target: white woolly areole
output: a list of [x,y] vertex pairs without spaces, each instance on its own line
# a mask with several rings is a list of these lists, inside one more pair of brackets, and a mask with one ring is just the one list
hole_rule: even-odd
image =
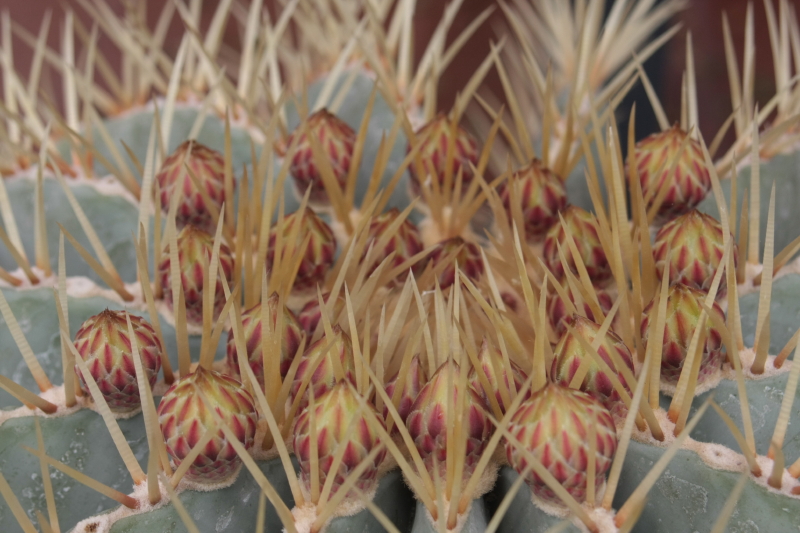
[[64,385],[58,385],[38,395],[40,397],[57,406],[57,410],[52,414],[48,414],[43,412],[37,408],[31,408],[24,406],[11,410],[0,410],[0,425],[11,419],[32,416],[37,416],[41,418],[58,418],[72,414],[80,410],[83,406],[80,398],[77,398],[76,404],[71,407],[66,407],[66,400],[65,396]]
[[[121,505],[106,513],[93,516],[78,522],[72,532],[77,533],[108,533],[113,525],[118,521],[124,518],[157,510],[168,504],[170,500],[166,489],[159,479],[160,501],[155,504],[150,504],[149,499],[147,481],[133,487],[133,492],[129,495],[137,501],[138,505],[137,509],[131,509]],[[188,490],[207,492],[211,492],[231,486],[237,480],[242,468],[241,463],[231,475],[216,483],[201,483],[189,481],[184,477],[178,485],[173,489],[176,495]]]
[[[311,528],[318,516],[316,506],[310,503],[306,503],[305,505],[293,508],[291,512],[295,520],[295,527],[298,533],[311,533]],[[322,531],[333,518],[341,517],[352,516],[366,509],[366,505],[362,499],[355,499],[345,498],[337,507],[323,526]],[[376,481],[371,488],[364,492],[365,497],[370,501],[373,500],[378,488],[379,481]],[[301,483],[300,488],[306,501],[311,502],[311,497],[306,486]],[[283,529],[284,533],[287,529]]]
[[[694,395],[697,396],[717,387],[723,378],[723,373],[721,369],[714,369],[705,379],[703,382],[697,382],[694,391]],[[674,396],[677,389],[677,383],[671,383],[661,380],[659,388],[660,392],[670,397]]]
[[[694,452],[708,467],[717,470],[736,472],[741,472],[748,469],[747,462],[743,454],[738,453],[720,444],[700,442],[688,437],[682,443],[681,449]],[[767,482],[772,471],[774,461],[766,457],[757,455],[756,460],[762,470],[762,476],[758,478],[751,476],[751,480],[769,490],[796,499],[800,499],[800,495],[792,494],[792,490],[800,485],[800,480],[793,478],[785,469],[782,478],[782,486],[780,490],[769,486]],[[676,438],[674,431],[675,425],[669,418],[665,410],[660,408],[653,411],[664,434],[664,441],[660,442],[653,438],[649,431],[639,432],[634,425],[632,436],[633,440],[654,446],[664,448],[670,447]]]
[[[601,507],[595,507],[590,509],[588,507],[586,510],[593,522],[597,525],[599,533],[616,533],[618,530],[614,521],[616,513],[614,509],[608,510]],[[582,531],[589,531],[577,517],[573,517],[572,521],[575,526]]]
[[[770,355],[767,360],[763,374],[755,374],[750,370],[753,364],[756,356],[754,349],[749,348],[739,351],[743,377],[747,380],[755,381],[788,373],[791,368],[792,361],[787,360],[780,369],[774,366],[775,356]],[[736,372],[732,365],[726,360],[720,369],[715,369],[702,383],[698,383],[693,394],[697,396],[709,391],[717,387],[723,379],[733,381],[737,380]],[[660,384],[660,391],[670,397],[674,396],[677,387],[677,383],[667,383],[663,381]]]
[[[469,504],[463,514],[457,514],[457,519],[456,526],[451,529],[446,529],[447,533],[460,533],[464,527],[471,510],[472,501],[480,498],[491,490],[495,484],[499,470],[499,464],[491,460],[480,476],[479,480],[473,494],[468,497]],[[447,517],[449,513],[451,503],[444,494],[442,498],[444,508],[439,514]],[[436,521],[434,521],[430,511],[424,505],[420,507],[424,509],[425,515],[430,524],[436,526]],[[406,476],[405,472],[403,472],[403,478],[407,486],[411,486]],[[469,480],[468,478],[463,481],[462,491]],[[434,496],[434,502],[438,504],[438,499]],[[445,481],[441,479],[441,484],[444,485]]]
[[[149,503],[148,488],[146,482],[134,486],[133,491],[130,496],[138,502],[138,509],[131,509],[124,506],[120,506],[106,513],[87,518],[79,522],[72,531],[76,533],[108,533],[113,525],[118,521],[124,518],[156,510],[169,503],[169,496],[163,484],[159,479],[160,499],[156,504]],[[199,483],[188,481],[184,477],[174,490],[176,496],[185,490],[204,491],[209,492],[228,487],[234,483],[238,477],[242,464],[227,478],[218,483]]]
[[[239,463],[233,471],[229,475],[222,479],[212,483],[206,482],[202,482],[188,479],[185,475],[181,480],[177,488],[181,491],[186,490],[191,490],[201,492],[212,492],[221,489],[227,488],[233,485],[236,481],[243,468],[243,464],[240,460]],[[173,468],[176,468],[173,462],[172,464]]]
[[[68,176],[64,176],[66,182],[70,185],[79,185],[89,187],[96,190],[101,195],[106,196],[121,197],[128,201],[138,209],[139,205],[138,201],[128,189],[114,176],[109,174],[107,176],[87,178],[80,167],[74,167],[70,169],[75,173],[74,177]],[[5,178],[8,183],[17,180],[37,181],[38,165],[31,165],[31,166]],[[49,168],[45,167],[43,174],[44,180],[48,179],[55,180],[54,174]]]
[[490,491],[495,484],[499,470],[500,464],[490,461],[481,476],[473,494],[471,495],[470,499],[473,500],[481,497]]
[[[745,280],[743,284],[738,285],[738,294],[740,296],[759,291],[762,286],[754,284],[754,278],[763,272],[763,265],[747,263],[745,267]],[[788,263],[773,276],[773,280],[792,274],[800,274],[800,256]]]
[[[779,369],[774,366],[775,356],[768,356],[763,374],[754,374],[751,369],[756,357],[755,349],[751,348],[746,348],[739,351],[739,356],[743,375],[746,380],[757,381],[766,378],[772,377],[789,372],[793,363],[791,360],[787,360]],[[733,367],[726,362],[722,371],[722,378],[734,381],[736,380],[736,373]]]
[[165,488],[159,480],[159,486],[161,497],[160,502],[154,505],[149,502],[147,482],[138,485],[134,485],[134,489],[130,496],[137,500],[138,508],[134,510],[124,506],[120,506],[106,513],[90,517],[78,522],[73,530],[73,533],[108,533],[115,522],[124,518],[135,515],[152,511],[164,506],[168,501],[168,495]]
[[[584,502],[580,505],[597,527],[599,533],[615,533],[619,531],[614,521],[616,513],[614,509],[607,510],[600,506],[602,500],[606,489],[605,481],[596,493],[596,506],[591,506]],[[553,503],[544,501],[531,493],[531,502],[547,514],[560,518],[569,518],[574,526],[582,532],[587,532],[589,531],[580,519],[572,513],[567,507]]]

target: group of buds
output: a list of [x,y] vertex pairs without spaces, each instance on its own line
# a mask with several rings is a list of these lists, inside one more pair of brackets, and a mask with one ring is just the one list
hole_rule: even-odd
[[[203,282],[209,271],[214,241],[213,234],[226,199],[226,187],[225,162],[222,154],[195,141],[185,141],[165,160],[155,179],[159,188],[161,209],[167,215],[174,213],[175,228],[180,231],[176,240],[181,284],[188,323],[202,323]],[[313,289],[323,281],[334,260],[336,241],[330,228],[313,210],[307,209],[302,213],[290,213],[271,227],[265,267],[270,271],[276,263],[289,264],[288,258],[302,257],[294,279],[294,289],[300,291]],[[348,171],[353,146],[352,131],[341,121],[324,111],[310,117],[307,130],[295,144],[298,148],[291,167],[299,186],[304,183],[312,189],[312,197],[317,198],[325,192],[319,172],[313,164],[308,135],[315,135],[328,153],[337,156],[331,160],[337,180],[342,180]],[[213,317],[217,317],[225,301],[221,278],[231,282],[234,268],[230,247],[224,242],[220,244],[218,278],[211,288],[214,292]],[[171,261],[169,248],[159,268],[165,301],[173,308],[179,296],[173,293]],[[298,249],[307,240],[305,251]],[[229,177],[231,190],[236,183]],[[288,242],[294,236],[296,242]]]
[[[247,361],[261,388],[270,368],[278,369],[282,379],[291,379],[287,408],[295,415],[292,442],[306,489],[315,477],[322,485],[332,475],[331,495],[358,469],[358,477],[348,498],[374,487],[386,450],[380,426],[396,435],[401,421],[430,473],[445,476],[449,450],[457,449],[465,479],[473,472],[494,430],[491,414],[509,419],[505,445],[508,462],[525,477],[536,495],[551,502],[557,499],[550,480],[528,468],[536,460],[575,498],[584,502],[588,493],[588,455],[593,449],[596,489],[601,487],[617,446],[615,422],[626,415],[634,374],[633,355],[604,316],[611,311],[614,272],[607,256],[608,244],[596,215],[567,203],[564,180],[536,158],[501,184],[498,193],[507,216],[530,246],[541,245],[543,265],[565,290],[553,291],[546,302],[553,332],[559,337],[545,387],[531,392],[524,370],[490,342],[484,340],[475,366],[464,370],[450,357],[429,378],[418,355],[385,385],[400,420],[376,409],[372,397],[362,396],[351,338],[337,325],[326,322],[322,333],[319,301],[313,297],[296,315],[277,294],[242,313],[243,354],[231,328],[226,353],[228,376],[200,366],[171,385],[158,406],[158,417],[169,454],[176,464],[194,455],[186,476],[197,481],[217,481],[228,477],[241,463],[231,437],[247,449],[253,446],[257,417],[252,395],[238,379],[244,372],[239,363]],[[653,247],[657,276],[669,276],[660,377],[673,384],[681,374],[693,333],[706,309],[704,300],[724,255],[725,229],[712,218],[694,209],[710,189],[710,178],[698,142],[676,127],[641,141],[629,158],[628,177],[638,178],[645,207],[660,226]],[[169,156],[156,177],[162,211],[174,216],[177,250],[167,250],[158,272],[166,304],[173,306],[182,299],[188,322],[203,322],[203,290],[214,290],[212,315],[216,321],[225,303],[223,281],[231,283],[235,269],[230,248],[212,237],[234,179],[226,174],[222,154],[189,140]],[[130,339],[126,312],[106,311],[84,322],[75,339],[76,347],[111,410],[129,411],[141,405],[131,343],[136,342],[144,373],[152,386],[160,369],[163,347],[153,328],[142,317],[129,316],[136,338]],[[417,227],[392,209],[370,219],[361,261],[369,276],[390,253],[395,255],[389,270],[410,263],[408,270],[386,284],[389,290],[430,268],[436,270],[435,282],[444,290],[456,281],[456,265],[470,280],[480,280],[486,266],[479,245],[456,236],[434,245],[425,259],[412,263],[424,247]],[[309,116],[281,146],[293,152],[290,169],[299,193],[308,191],[313,206],[327,205],[329,186],[346,187],[356,139],[354,130],[323,109]],[[294,264],[292,291],[315,292],[333,265],[337,243],[331,228],[310,207],[279,219],[271,228],[265,261],[267,272],[282,272]],[[409,169],[412,191],[427,198],[449,186],[463,190],[474,178],[479,156],[475,139],[442,114],[419,130],[407,149],[418,154]],[[713,374],[721,365],[721,336],[708,319],[701,354],[700,381]],[[656,301],[644,306],[641,335],[649,343]],[[457,418],[466,437],[448,445],[449,427]],[[595,294],[576,289],[575,277],[591,282]],[[218,251],[217,279],[208,279],[216,244]],[[337,317],[344,306],[338,295],[331,304]],[[709,311],[724,319],[722,309],[714,302]],[[303,337],[317,339],[300,353]],[[198,455],[191,449],[204,438],[206,443]],[[715,297],[725,296],[724,275]],[[279,338],[277,353],[266,341]],[[328,161],[320,168],[319,149]]]
[[[512,175],[501,191],[508,216],[532,243],[543,239],[543,263],[564,290],[552,290],[547,302],[551,328],[559,338],[548,377],[549,384],[524,401],[513,417],[509,430],[518,442],[507,441],[508,460],[521,474],[527,470],[531,458],[538,459],[579,502],[586,494],[586,459],[590,426],[594,427],[596,458],[595,465],[598,487],[611,462],[616,445],[614,424],[627,414],[624,398],[631,398],[631,380],[636,378],[631,352],[614,330],[620,320],[616,318],[601,326],[614,304],[609,288],[615,276],[606,254],[611,242],[606,242],[596,216],[576,206],[567,205],[562,181],[536,161]],[[698,382],[702,382],[717,373],[723,361],[721,335],[714,325],[725,319],[719,304],[707,301],[717,270],[723,267],[725,244],[729,240],[734,266],[738,255],[732,238],[718,221],[696,209],[711,188],[711,178],[700,143],[678,127],[650,136],[638,143],[629,158],[627,171],[630,180],[638,179],[648,217],[659,226],[652,249],[658,278],[666,275],[669,286],[666,298],[665,329],[662,341],[661,380],[674,386],[683,371],[695,330],[700,326],[703,313],[713,313],[703,323]],[[644,310],[640,329],[645,350],[651,340],[657,300],[642,303]],[[547,501],[556,496],[539,475],[530,472],[526,478],[534,493]],[[715,292],[717,302],[725,297],[726,287],[724,274]],[[593,294],[586,294],[583,276],[591,283]]]
[[[181,285],[188,323],[202,324],[203,282],[209,272],[214,242],[213,234],[226,200],[226,180],[224,158],[221,153],[193,141],[187,141],[179,146],[165,161],[155,178],[159,188],[161,209],[168,216],[174,214],[175,228],[180,231],[176,240]],[[290,213],[274,223],[270,230],[265,264],[268,272],[298,263],[291,289],[296,293],[310,293],[323,283],[334,262],[337,244],[331,227],[308,206],[303,212]],[[339,187],[344,187],[353,154],[355,134],[349,126],[324,109],[310,115],[280,146],[293,151],[290,169],[299,193],[309,190],[312,205],[323,207],[329,203],[323,172],[315,157],[316,148],[323,151]],[[400,214],[396,209],[372,217],[362,260],[371,252],[369,275],[388,254],[394,253],[394,262],[388,268],[399,267],[423,251],[422,239],[416,226],[406,218],[397,225]],[[456,262],[473,280],[481,276],[483,264],[476,244],[455,237],[437,244],[428,256],[433,269],[444,257],[451,261],[441,269],[438,282],[444,288],[454,283]],[[222,277],[230,284],[234,269],[230,243],[222,242],[219,248],[218,280],[209,287],[214,291],[213,318],[217,317],[225,302]],[[475,141],[459,128],[459,148],[469,148],[471,156],[456,152],[455,163],[466,181],[471,177],[470,169],[477,161]],[[178,297],[173,290],[171,261],[172,251],[167,249],[159,268],[160,283],[167,306],[174,307]],[[443,177],[447,143],[440,140],[440,144],[420,150],[426,162],[421,166]],[[425,137],[428,144],[451,131],[448,120],[441,116]],[[419,276],[425,266],[425,260],[410,264],[409,270]],[[394,281],[403,282],[407,270]],[[229,176],[230,190],[236,182]]]
[[[174,382],[164,395],[158,407],[158,419],[168,452],[177,466],[187,457],[208,431],[217,428],[186,470],[187,479],[203,482],[221,481],[236,471],[241,461],[223,426],[248,450],[253,445],[257,419],[253,398],[240,382],[199,365],[196,370]],[[137,353],[141,360],[141,368],[151,388],[155,383],[163,355],[163,347],[153,327],[142,318],[123,311],[106,310],[84,321],[76,334],[75,346],[88,371],[88,376],[75,369],[81,377],[80,385],[88,396],[91,389],[86,383],[91,380],[95,382],[105,402],[113,412],[123,413],[140,408],[142,403],[137,377],[135,357]]]
[[[711,287],[714,276],[723,259],[726,230],[715,219],[695,209],[711,189],[711,179],[700,143],[677,126],[662,132],[654,134],[639,142],[629,156],[627,171],[630,180],[638,179],[646,210],[659,226],[652,249],[658,278],[666,276],[670,285],[667,307],[668,311],[663,342],[662,380],[674,384],[681,372],[693,331],[703,310],[702,300]],[[613,305],[607,287],[614,276],[606,254],[611,242],[604,242],[596,216],[576,206],[562,207],[556,215],[557,222],[549,227],[544,241],[543,262],[557,281],[563,284],[566,292],[553,291],[547,305],[552,327],[563,343],[567,330],[568,309],[573,309],[583,319],[600,322]],[[709,318],[699,380],[711,375],[721,366],[719,333],[714,329]],[[573,290],[572,285],[564,283],[567,271],[576,276],[587,275],[596,294],[590,295]],[[654,303],[642,302],[645,312],[642,333],[646,347],[649,336],[647,331]],[[716,292],[716,301],[722,300],[726,293],[726,278],[723,274]],[[540,201],[539,213],[549,212],[552,202]],[[733,263],[737,262],[737,251],[731,235]],[[722,313],[718,306],[714,306],[713,312]],[[532,231],[526,225],[526,233],[530,236]],[[528,198],[518,194],[510,198]],[[564,293],[571,301],[564,302]]]
[[[265,333],[261,305],[268,305],[266,316],[272,331],[282,323],[280,357],[281,374],[286,375],[286,362],[301,357],[291,387],[290,402],[300,410],[293,428],[293,449],[299,460],[302,480],[307,487],[314,467],[319,469],[319,483],[333,475],[331,495],[359,468],[357,480],[347,497],[352,498],[376,485],[378,472],[386,452],[375,423],[385,428],[389,412],[378,413],[369,398],[362,398],[355,385],[355,367],[351,339],[337,326],[332,327],[332,338],[324,335],[302,354],[295,354],[302,329],[291,311],[279,308],[276,294],[267,301],[247,311],[243,319],[248,360],[260,382],[263,374],[262,347]],[[535,407],[542,393],[522,392],[527,376],[514,362],[505,362],[500,350],[485,340],[478,355],[479,367],[473,367],[467,374],[451,359],[441,365],[429,380],[418,355],[412,358],[405,372],[389,381],[385,387],[428,470],[444,476],[447,468],[448,428],[456,416],[465,423],[463,478],[472,474],[491,435],[490,404],[495,404],[503,414],[519,392],[525,394],[525,400],[515,413],[511,427],[522,427],[516,437],[529,444],[529,424],[539,424],[524,413]],[[252,395],[233,377],[199,366],[193,372],[176,380],[164,395],[158,407],[158,419],[168,451],[176,467],[190,455],[199,441],[206,439],[199,453],[195,453],[186,475],[188,479],[203,483],[223,481],[236,471],[241,461],[231,439],[235,438],[247,451],[253,446],[257,417]],[[152,327],[142,318],[119,311],[106,311],[86,321],[76,336],[76,347],[110,407],[118,412],[137,408],[141,401],[134,368],[132,342],[136,343],[147,378],[152,386],[161,364],[162,346]],[[604,423],[611,418],[596,414],[603,404],[585,394],[555,385],[567,395],[577,393],[585,412]],[[239,369],[231,331],[228,346],[228,358],[233,374]],[[526,457],[515,452],[516,445],[507,444],[508,458],[515,467]],[[598,432],[599,438],[608,440],[613,433],[613,425]],[[597,454],[613,454],[613,444],[601,446]],[[565,467],[556,463],[546,465],[555,474]],[[134,329],[134,340],[128,336],[127,317]],[[598,461],[598,472],[602,472],[604,462]]]
[[[291,311],[279,308],[277,295],[247,311],[243,319],[246,341],[247,358],[260,382],[263,373],[262,347],[265,333],[261,305],[268,305],[266,316],[273,332],[281,323],[280,373],[285,375],[287,363],[300,356],[289,399],[300,410],[293,431],[293,449],[298,458],[304,485],[310,483],[312,467],[318,468],[320,484],[333,475],[332,495],[358,467],[359,475],[348,499],[375,486],[380,465],[386,452],[375,424],[383,425],[388,411],[379,414],[369,399],[361,397],[355,386],[355,367],[351,339],[337,326],[332,327],[332,339],[325,335],[301,354],[295,354],[302,329]],[[444,476],[447,468],[448,426],[457,417],[464,422],[463,474],[466,480],[476,466],[493,430],[489,415],[493,403],[504,413],[519,392],[525,394],[525,400],[514,414],[511,427],[522,428],[514,434],[530,449],[557,445],[531,442],[542,434],[530,428],[540,422],[525,414],[550,396],[522,391],[527,377],[514,362],[505,362],[500,350],[485,340],[476,359],[480,365],[462,376],[463,370],[450,358],[428,380],[419,356],[414,356],[405,372],[389,381],[386,388],[428,470]],[[235,378],[199,366],[191,374],[181,377],[166,391],[158,407],[158,418],[168,451],[177,466],[190,455],[194,446],[206,437],[206,443],[188,466],[187,478],[200,483],[223,481],[237,469],[241,461],[231,439],[236,438],[247,451],[253,446],[257,419],[253,397]],[[109,405],[116,411],[133,409],[140,404],[133,360],[132,340],[128,336],[126,311],[105,311],[83,324],[76,337],[76,346]],[[152,386],[160,366],[162,347],[151,326],[140,317],[130,316],[137,346],[147,376]],[[604,424],[612,418],[601,416],[602,403],[589,395],[554,385],[562,395],[575,395],[583,410],[574,412],[598,419],[574,422]],[[596,430],[603,443],[597,450],[598,455],[611,456],[615,444],[612,424]],[[524,469],[525,455],[517,452],[516,444],[507,443],[508,458],[514,466]],[[234,374],[237,369],[238,355],[230,333],[227,356]],[[565,465],[540,458],[555,475],[577,459],[566,458]],[[572,480],[577,495],[586,485]],[[599,390],[610,402],[614,394]],[[602,474],[604,463],[598,458],[598,472]],[[531,479],[543,491],[545,483]],[[316,436],[316,453],[311,439]]]
[[[718,269],[728,266],[723,263],[725,243],[729,239],[734,268],[738,260],[737,249],[733,236],[714,218],[696,209],[711,189],[711,178],[702,147],[699,142],[688,133],[676,127],[651,135],[638,143],[628,163],[628,169],[631,179],[638,175],[646,210],[655,213],[655,222],[661,225],[656,234],[653,249],[657,277],[661,279],[665,275],[670,285],[667,297],[661,368],[662,382],[675,385],[680,377],[693,335],[705,311],[704,303]],[[714,326],[715,321],[709,315],[703,332],[698,379],[699,384],[717,373],[722,364],[721,349],[721,334]],[[641,334],[646,348],[650,338],[656,302],[654,298],[644,309]],[[716,301],[724,300],[727,290],[726,277],[723,270],[715,296]],[[724,321],[724,312],[713,301],[709,311]]]

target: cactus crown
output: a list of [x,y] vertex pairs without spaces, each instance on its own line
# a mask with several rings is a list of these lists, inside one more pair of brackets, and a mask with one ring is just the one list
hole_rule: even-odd
[[[796,347],[800,294],[795,197],[800,24],[786,0],[764,2],[778,90],[770,102],[755,103],[755,15],[747,17],[742,66],[728,21],[723,22],[735,142],[701,124],[694,45],[688,33],[679,122],[671,122],[642,65],[680,29],[659,30],[686,2],[625,0],[604,1],[510,0],[462,25],[457,19],[470,2],[448,2],[427,43],[415,29],[420,1],[220,1],[206,24],[201,0],[165,2],[152,29],[143,2],[126,2],[121,12],[83,0],[61,19],[58,44],[52,47],[48,14],[37,37],[0,13],[0,315],[0,472],[0,530],[137,533],[184,521],[188,530],[267,531],[518,531],[521,524],[560,528],[563,516],[589,531],[746,529],[793,531],[800,507]],[[446,110],[437,85],[482,26],[499,33]],[[616,124],[627,92],[642,83],[661,131],[645,137],[631,115],[627,132]],[[32,49],[31,67],[16,68],[13,50]],[[162,46],[177,28],[180,42],[174,54]],[[501,93],[487,92],[495,75]]]

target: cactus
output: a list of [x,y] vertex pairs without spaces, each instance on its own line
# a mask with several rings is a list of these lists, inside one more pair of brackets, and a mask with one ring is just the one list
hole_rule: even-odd
[[334,386],[341,379],[354,380],[355,376],[353,351],[350,337],[337,325],[333,329],[331,338],[324,336],[313,344],[300,356],[297,370],[292,383],[290,398],[294,401],[299,395],[301,399],[299,405],[301,409],[306,406],[312,391],[315,398],[319,398]]
[[[796,71],[798,23],[787,3],[765,2],[779,93],[763,114],[752,103],[754,40],[727,44],[733,94],[746,95],[733,107],[734,146],[722,152],[716,134],[698,126],[693,47],[688,39],[682,118],[673,129],[639,66],[675,31],[654,34],[684,3],[615,0],[604,18],[602,0],[588,0],[578,9],[555,0],[509,0],[456,33],[455,14],[465,2],[451,2],[422,51],[412,25],[419,2],[296,0],[267,11],[262,2],[222,2],[207,26],[194,5],[167,3],[157,31],[147,27],[143,3],[127,2],[122,14],[93,3],[93,32],[72,12],[61,20],[59,45],[51,48],[47,18],[38,39],[21,28],[13,46],[34,48],[32,68],[15,69],[9,15],[0,16],[3,96],[0,198],[0,531],[145,532],[175,529],[205,531],[484,531],[537,531],[565,525],[596,531],[796,530],[800,496],[796,346],[800,296],[797,268]],[[569,400],[552,403],[564,458],[541,456],[526,409],[551,390],[586,399],[565,385],[600,391],[594,352],[624,361],[614,398],[615,420],[592,426],[598,436],[616,435],[617,447],[593,446],[569,414],[587,411]],[[88,356],[79,325],[106,310],[121,317],[111,346],[136,409],[122,409]],[[497,28],[501,42],[479,64],[449,110],[437,98],[437,84],[477,27]],[[639,80],[648,88],[662,132],[646,142],[614,125],[624,91]],[[619,147],[647,150],[665,139],[670,141],[665,165],[626,165]],[[526,167],[538,159],[549,171],[547,201],[524,186]],[[179,15],[185,37],[174,55],[158,48],[164,30]],[[385,232],[398,215],[421,229],[413,240]],[[341,134],[332,149],[326,133],[307,143],[316,116]],[[579,339],[575,325],[558,318],[575,312],[592,321],[591,332]],[[262,317],[282,317],[287,332],[254,332]],[[484,77],[498,74],[505,108],[486,92]],[[100,34],[122,53],[118,63],[97,45]],[[182,387],[205,376],[214,382],[195,395]],[[305,462],[304,447],[317,432],[316,458]],[[272,294],[289,310],[262,313]],[[45,75],[58,77],[64,94],[50,94]],[[386,276],[415,255],[410,275]],[[678,280],[691,286],[691,298],[676,298]],[[223,46],[222,35],[236,28],[242,39]],[[685,335],[681,315],[702,334]],[[576,467],[570,482],[557,471]],[[346,440],[371,445],[335,447]]]
[[[567,330],[566,325],[566,321],[569,317],[568,308],[564,298],[558,293],[551,294],[547,305],[548,317],[555,333],[560,337]],[[591,303],[584,300],[581,307],[575,293],[570,287],[566,294],[572,305],[576,307],[576,312],[580,315],[594,321],[600,319],[600,317],[595,317]],[[595,294],[602,313],[608,313],[613,306],[613,301],[610,294],[605,289],[596,289]]]
[[550,228],[558,222],[558,213],[566,207],[567,199],[566,190],[563,182],[553,171],[543,165],[540,159],[533,159],[530,164],[514,173],[509,181],[504,184],[501,193],[501,198],[509,217],[513,219],[514,213],[512,202],[518,204],[524,223],[525,235],[532,240],[541,240]]
[[[356,486],[359,491],[369,491],[378,481],[378,469],[385,456],[385,449],[364,415],[357,399],[358,393],[348,381],[342,381],[318,398],[301,413],[294,428],[293,447],[300,463],[302,481],[310,493],[312,460],[312,436],[311,421],[314,420],[317,443],[317,457],[319,472],[319,484],[325,484],[328,475],[336,474],[332,484],[331,494],[335,494],[347,478],[349,473],[357,468],[360,462],[369,458],[371,464],[360,474]],[[339,447],[345,447],[339,467],[335,472],[330,471]],[[358,499],[360,494],[352,488],[347,494],[347,498]],[[370,453],[377,448],[381,449],[375,454]],[[309,410],[315,410],[313,417]],[[375,409],[368,405],[365,409]]]
[[[473,389],[479,393],[487,406],[491,404],[489,396],[494,395],[501,412],[505,413],[513,397],[523,389],[523,385],[527,377],[524,371],[511,360],[506,368],[501,351],[489,343],[488,339],[484,339],[478,355],[478,362],[486,378],[486,386],[482,382],[477,366],[473,366],[469,373],[468,378]],[[513,386],[509,378],[509,368],[513,382]]]
[[[427,123],[415,133],[421,144],[418,153],[418,162],[409,166],[410,181],[413,195],[419,197],[423,186],[432,189],[436,187],[443,189],[447,180],[454,184],[460,173],[463,184],[467,184],[472,180],[473,171],[470,165],[476,165],[478,161],[478,149],[477,142],[472,135],[443,113],[439,113],[435,118]],[[407,150],[410,154],[415,146],[410,142]]]
[[[274,226],[269,236],[269,246],[266,259],[267,269],[273,269],[275,262],[279,231],[283,240],[282,252],[288,256],[296,247],[302,258],[294,282],[294,289],[307,289],[312,288],[323,281],[326,274],[333,262],[336,248],[336,241],[330,228],[311,208],[307,208],[301,213],[294,212],[288,215],[284,219]],[[300,249],[307,238],[308,240],[304,251]],[[295,242],[289,242],[292,236],[296,236]],[[293,230],[295,223],[300,227]]]
[[459,383],[459,375],[462,371],[457,363],[450,360],[440,366],[419,393],[411,407],[406,420],[409,434],[413,440],[427,470],[444,480],[447,460],[448,444],[448,426],[455,424],[455,417],[463,417],[466,422],[467,430],[463,475],[467,477],[472,473],[485,447],[491,428],[486,416],[487,407],[482,399],[472,387],[460,388]]
[[437,281],[441,288],[448,288],[454,283],[456,275],[456,266],[471,279],[477,281],[485,271],[479,248],[475,243],[467,241],[460,237],[452,237],[435,245],[429,257],[432,266],[443,265]]
[[[428,380],[426,373],[418,355],[415,355],[412,359],[406,374],[403,378],[403,386],[398,393],[398,400],[397,411],[403,423],[405,423],[412,408],[413,404],[423,387],[427,384]],[[386,384],[385,389],[387,395],[392,398],[400,380],[399,374]],[[388,406],[384,408],[383,415],[384,419],[389,419]]]
[[[297,319],[303,330],[311,337],[319,326],[322,315],[319,298],[312,298],[301,308],[297,314]],[[334,313],[337,314],[341,311],[345,304],[343,297],[336,297],[334,304]],[[323,302],[328,302],[331,293],[323,293],[322,298]]]
[[[694,332],[700,326],[699,322],[703,307],[704,293],[677,282],[670,287],[667,296],[667,316],[664,333],[661,364],[661,379],[669,383],[676,384],[679,378],[689,350]],[[722,335],[713,325],[714,321],[708,320],[705,327],[706,331],[702,347],[698,383],[701,383],[718,372],[722,362]],[[642,336],[644,344],[649,341],[649,324],[655,315],[655,300],[644,309],[644,317],[642,321]],[[720,322],[724,322],[725,314],[715,301],[712,305],[712,311]]]
[[[390,233],[389,231],[400,217],[400,212],[396,207],[370,219],[368,231],[368,239],[365,245],[364,257],[369,253],[370,246],[377,247],[383,245],[382,249],[376,250],[377,257],[369,273],[373,272],[384,258],[393,252],[395,253],[392,267],[399,267],[421,252],[424,247],[417,227],[409,219],[403,219],[398,228]],[[416,263],[409,269],[417,274],[421,271],[422,264]],[[398,276],[397,282],[403,282],[408,272]]]

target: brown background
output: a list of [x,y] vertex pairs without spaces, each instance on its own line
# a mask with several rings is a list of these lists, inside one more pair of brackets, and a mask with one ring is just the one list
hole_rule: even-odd
[[[693,34],[700,106],[700,125],[706,136],[713,136],[731,111],[730,98],[722,37],[721,12],[727,10],[738,52],[742,54],[747,0],[696,0],[671,23],[680,22]],[[680,85],[685,55],[685,33],[681,32],[647,63],[648,71],[671,119],[680,116]],[[488,53],[490,40],[496,38],[493,22],[501,16],[496,12],[465,48],[440,83],[440,105],[445,108],[451,106],[455,94],[465,83],[480,60]],[[8,10],[14,23],[37,33],[44,10],[53,9],[54,15],[50,35],[51,45],[57,46],[60,32],[60,16],[65,6],[73,6],[79,17],[88,23],[90,19],[74,0],[0,0],[0,8]],[[756,99],[763,104],[774,94],[774,82],[766,19],[762,2],[754,2],[756,29],[757,55],[756,64]],[[439,19],[446,3],[438,0],[419,0],[415,18],[417,37],[421,44],[416,47],[419,54]],[[632,100],[638,101],[637,133],[642,136],[657,128],[643,92],[639,87],[621,108],[620,115],[626,114]],[[451,35],[457,33],[485,8],[493,4],[494,0],[466,0],[457,18]],[[15,61],[18,69],[25,74],[32,51],[21,42],[14,39]],[[180,23],[176,20],[165,44],[167,51],[174,53],[179,44],[181,33]],[[148,0],[148,16],[152,24],[165,0]],[[225,39],[233,45],[239,41],[235,27],[231,24]],[[205,12],[209,19],[218,0],[205,0]],[[121,13],[124,0],[106,0],[112,8]],[[101,45],[103,51],[113,50],[106,39]],[[489,83],[497,87],[497,79],[490,79]]]

